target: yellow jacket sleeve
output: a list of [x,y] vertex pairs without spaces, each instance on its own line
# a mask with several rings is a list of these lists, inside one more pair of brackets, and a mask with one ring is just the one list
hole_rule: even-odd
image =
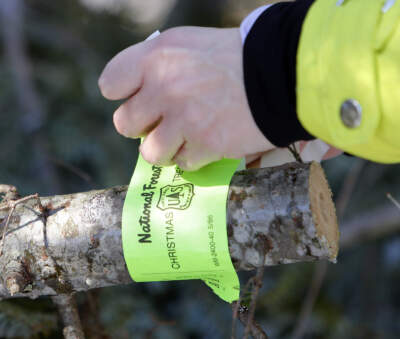
[[299,120],[308,132],[332,145],[358,156],[377,162],[388,163],[400,163],[400,1],[390,0],[316,0],[308,12],[302,28],[297,55],[297,109]]

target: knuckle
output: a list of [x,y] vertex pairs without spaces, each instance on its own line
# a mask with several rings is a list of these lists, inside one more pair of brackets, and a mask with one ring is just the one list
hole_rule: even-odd
[[148,74],[152,79],[154,81],[160,85],[162,84],[161,89],[169,88],[172,83],[170,80],[174,75],[173,59],[173,53],[170,47],[161,45],[163,43],[157,43],[149,54],[145,62],[145,66],[148,71]]
[[180,27],[174,27],[166,30],[162,33],[160,35],[160,42],[168,45],[175,44],[183,37],[184,37],[183,29]]
[[183,66],[190,58],[190,53],[187,52],[186,49],[179,45],[179,37],[181,34],[179,28],[168,30],[160,35],[155,42],[149,54],[146,62],[147,66],[146,67],[150,70],[156,81],[162,84],[162,88],[165,89],[167,95],[174,96],[183,92],[182,79],[184,74],[182,73]]
[[162,36],[164,35],[160,35],[153,43],[152,41],[152,47],[149,52],[148,57],[148,59],[152,59],[152,63],[156,62],[162,59],[167,53],[168,47],[168,43],[164,40],[167,40]]
[[172,28],[160,34],[157,38],[152,41],[152,47],[150,52],[149,57],[158,60],[164,60],[170,58],[173,54],[173,52],[176,48],[177,34],[178,28]]

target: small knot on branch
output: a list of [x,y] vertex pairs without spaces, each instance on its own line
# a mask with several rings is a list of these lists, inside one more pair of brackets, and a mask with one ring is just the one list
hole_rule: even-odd
[[19,293],[23,293],[27,291],[27,287],[31,285],[32,281],[31,277],[29,273],[22,263],[18,263],[14,262],[10,263],[6,274],[4,279],[6,287],[11,296],[13,296]]

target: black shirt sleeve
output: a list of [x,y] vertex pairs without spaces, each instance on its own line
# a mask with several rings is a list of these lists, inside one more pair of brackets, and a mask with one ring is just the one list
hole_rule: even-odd
[[298,44],[300,36],[302,24],[308,11],[314,0],[301,0],[294,2],[277,3],[261,14],[252,27],[246,38],[243,53],[244,81],[249,105],[257,125],[270,142],[279,147],[285,147],[298,140],[310,140],[315,138],[302,127],[297,117],[296,108],[296,60]]

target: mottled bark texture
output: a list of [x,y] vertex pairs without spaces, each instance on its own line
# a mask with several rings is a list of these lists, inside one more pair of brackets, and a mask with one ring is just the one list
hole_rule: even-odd
[[230,185],[227,210],[229,245],[232,260],[237,270],[248,270],[265,265],[273,265],[324,259],[335,260],[338,250],[338,240],[339,236],[334,205],[331,198],[331,192],[321,167],[316,163],[301,164],[291,163],[283,166],[242,171],[235,174]]
[[[132,283],[123,258],[121,235],[121,215],[127,187],[123,186],[96,191],[41,198],[42,209],[38,207],[38,202],[34,199],[18,205],[12,217],[4,244],[3,254],[0,258],[0,298],[25,297],[35,298],[42,295],[60,295],[92,288]],[[260,266],[326,259],[334,261],[338,251],[338,231],[334,207],[330,191],[322,170],[317,163],[305,164],[289,164],[274,168],[247,170],[235,173],[230,186],[227,210],[229,248],[233,262],[237,270],[249,270]],[[4,226],[8,211],[3,209],[0,213],[0,229]]]
[[75,299],[71,294],[67,295],[63,294],[61,295],[53,296],[52,299],[57,306],[64,325],[63,332],[65,339],[83,339],[85,338],[79,316],[78,312],[78,308]]

